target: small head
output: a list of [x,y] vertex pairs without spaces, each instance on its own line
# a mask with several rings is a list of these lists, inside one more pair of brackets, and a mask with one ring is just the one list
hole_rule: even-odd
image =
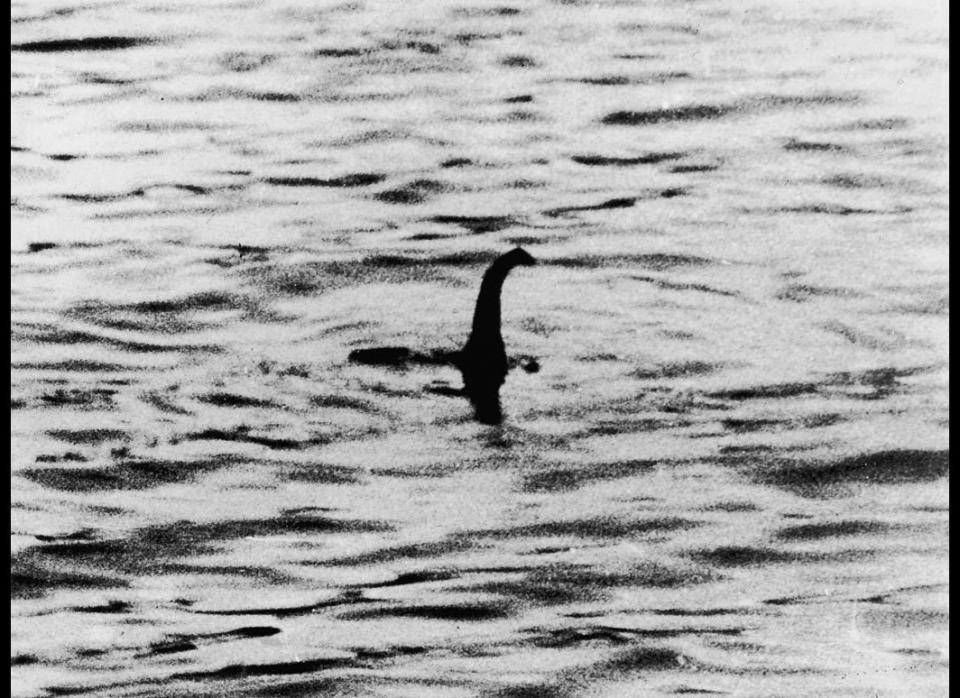
[[519,265],[528,266],[532,266],[536,264],[536,259],[521,247],[517,247],[503,255],[501,259],[505,261],[509,261],[510,266],[515,266]]

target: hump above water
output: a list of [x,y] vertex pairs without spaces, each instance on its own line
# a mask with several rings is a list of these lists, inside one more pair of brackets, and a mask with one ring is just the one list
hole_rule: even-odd
[[501,331],[501,306],[500,301],[502,285],[510,271],[517,266],[532,266],[537,262],[530,254],[518,247],[495,259],[484,275],[475,308],[471,333],[456,362],[463,376],[464,394],[469,398],[475,409],[476,418],[483,423],[495,424],[500,422],[502,416],[499,399],[499,390],[505,379],[508,369],[506,353]]

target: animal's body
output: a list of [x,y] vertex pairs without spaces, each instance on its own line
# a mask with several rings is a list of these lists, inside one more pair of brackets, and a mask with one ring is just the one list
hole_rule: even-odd
[[501,292],[503,283],[510,271],[518,265],[529,266],[535,264],[534,257],[519,247],[497,258],[485,272],[475,307],[471,335],[455,361],[463,376],[464,392],[474,406],[477,419],[485,423],[498,423],[501,418],[499,391],[508,372],[508,363],[501,331]]
[[[377,347],[351,351],[349,358],[358,364],[401,366],[411,363],[455,365],[462,374],[464,386],[462,391],[446,388],[432,390],[440,394],[463,395],[469,398],[474,407],[476,419],[484,423],[495,424],[501,421],[499,390],[505,380],[509,367],[501,331],[501,293],[503,282],[514,267],[535,265],[535,259],[522,248],[517,247],[495,259],[485,272],[475,306],[471,333],[464,347],[460,351],[436,350],[428,354],[414,351],[406,347]],[[531,372],[538,369],[534,361],[524,368]]]

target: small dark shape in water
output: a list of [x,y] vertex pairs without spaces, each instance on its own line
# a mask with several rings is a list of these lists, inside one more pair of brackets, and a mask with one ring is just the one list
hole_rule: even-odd
[[719,370],[724,365],[700,361],[682,362],[663,364],[654,369],[638,369],[631,374],[635,377],[645,379],[673,378],[705,375]]
[[848,206],[838,204],[821,203],[817,204],[809,204],[775,209],[775,212],[809,214],[823,214],[844,216],[851,215],[899,214],[911,211],[912,209],[908,207],[897,207],[888,210],[882,209],[872,209]]
[[443,604],[390,607],[352,611],[340,617],[353,620],[360,619],[398,617],[409,617],[436,620],[462,621],[473,622],[506,618],[510,616],[509,607],[502,603],[478,603],[466,605]]
[[50,160],[59,161],[69,161],[80,158],[81,156],[74,155],[70,154],[51,154],[47,156]]
[[467,166],[473,164],[473,161],[467,158],[460,157],[458,158],[452,158],[442,162],[440,166],[443,168],[447,168],[460,167]]
[[921,366],[902,368],[886,367],[855,372],[838,372],[828,376],[831,384],[841,386],[858,385],[872,387],[873,393],[868,397],[875,398],[885,398],[899,390],[903,390],[903,384],[897,379],[925,373],[933,370],[935,366]]
[[609,157],[597,155],[575,155],[570,158],[575,162],[590,166],[629,166],[641,164],[654,164],[665,161],[675,160],[684,156],[684,154],[679,152],[666,152],[662,153],[652,153],[645,155],[634,157]]
[[11,667],[18,666],[22,666],[35,664],[41,661],[36,656],[27,654],[13,656],[11,659]]
[[660,198],[674,198],[679,196],[683,196],[687,194],[687,190],[683,188],[666,188],[668,189],[661,190],[659,194]]
[[590,78],[591,77],[575,79],[575,81],[584,84],[606,86],[617,86],[630,84],[631,82],[630,78],[623,76],[600,76],[602,77]]
[[489,40],[502,38],[502,34],[484,34],[467,32],[465,33],[458,33],[453,37],[458,43],[465,44],[469,44],[475,41],[484,40]]
[[497,16],[515,16],[521,13],[519,9],[507,6],[481,7],[471,6],[469,7],[461,7],[454,10],[453,14],[460,17],[467,17],[471,18]]
[[500,62],[502,66],[518,68],[527,68],[536,66],[536,62],[530,57],[522,55],[512,55],[503,58]]
[[288,439],[279,439],[250,435],[248,427],[238,427],[232,430],[209,429],[199,432],[187,434],[181,437],[185,441],[199,441],[204,440],[227,441],[256,444],[279,450],[293,450],[303,448],[304,442]]
[[199,396],[197,399],[205,403],[221,407],[277,407],[277,404],[271,401],[258,399],[230,393],[210,393],[210,394]]
[[48,463],[69,461],[76,462],[88,462],[87,458],[80,454],[75,452],[67,452],[59,456],[48,454],[41,454],[36,457],[35,462],[40,463]]
[[785,300],[795,302],[806,302],[813,298],[818,297],[853,298],[858,296],[858,293],[850,289],[831,287],[823,287],[804,284],[790,284],[775,295],[778,300]]
[[586,269],[594,269],[608,267],[638,266],[658,271],[664,271],[680,267],[702,266],[712,263],[709,259],[695,256],[665,253],[652,253],[640,255],[579,255],[575,257],[556,257],[543,262],[567,268]]
[[538,361],[535,357],[525,357],[520,358],[519,364],[522,370],[528,373],[537,373],[540,369],[540,365]]
[[145,38],[104,36],[105,37],[90,37],[78,39],[68,39],[37,41],[10,45],[12,51],[33,52],[39,52],[43,53],[54,52],[100,51],[124,49],[154,43],[154,40]]
[[175,640],[151,644],[149,654],[170,654],[194,650],[198,648],[196,641],[200,640],[207,644],[211,641],[229,640],[238,638],[242,639],[274,636],[282,631],[277,628],[266,626],[251,626],[228,631],[200,634],[193,636],[180,636]]
[[855,536],[888,532],[892,527],[891,525],[880,521],[854,520],[843,520],[843,521],[814,524],[806,524],[782,528],[775,536],[782,540],[808,541],[840,536]]
[[[76,656],[81,657],[99,657],[108,653],[108,650],[95,648],[81,648],[76,651]],[[72,691],[69,689],[65,690],[60,688],[56,688],[50,692],[54,695],[68,695],[72,692],[83,692],[83,689],[75,689]]]
[[884,119],[870,119],[857,121],[850,124],[848,128],[852,130],[892,130],[905,128],[909,125],[909,121],[904,118],[886,118]]
[[882,187],[888,184],[888,180],[882,178],[856,173],[847,173],[828,176],[821,179],[821,183],[843,189],[858,189],[870,187]]
[[311,404],[318,407],[326,407],[352,409],[368,412],[373,409],[370,403],[366,401],[338,395],[317,395],[310,398]]
[[[540,180],[518,179],[503,183],[504,187],[515,189],[525,189],[542,188],[548,185]],[[526,238],[523,243],[516,243],[519,244],[526,244],[524,243],[531,238]],[[541,242],[544,240],[534,239],[534,242]]]
[[540,119],[539,115],[535,112],[524,110],[515,110],[509,112],[504,115],[504,120],[511,121],[536,121]]
[[[593,517],[593,518],[558,521],[549,521],[541,523],[479,532],[497,538],[534,537],[564,537],[568,536],[580,538],[625,538],[649,534],[691,529],[700,526],[699,522],[677,517],[669,517],[634,520],[622,520],[611,517]],[[645,467],[645,461],[637,461],[639,468]]]
[[669,170],[672,173],[689,173],[708,172],[717,170],[720,166],[711,164],[709,165],[680,165],[673,167]]
[[690,556],[700,562],[713,564],[724,567],[735,567],[756,566],[773,563],[794,562],[803,557],[795,554],[778,551],[773,549],[742,546],[720,546],[716,548],[696,552]]
[[78,540],[85,541],[94,540],[94,530],[85,528],[69,534],[61,536],[54,536],[38,534],[34,536],[37,540],[45,542],[64,541]]
[[739,113],[755,113],[771,109],[852,104],[859,101],[855,94],[834,94],[826,93],[810,95],[755,95],[727,104],[698,104],[641,111],[619,111],[609,114],[601,119],[601,123],[608,125],[643,126],[669,122],[716,119]]
[[84,72],[77,75],[80,81],[87,84],[106,85],[128,85],[133,84],[135,80],[111,77],[95,73]]
[[318,49],[313,52],[313,57],[357,57],[369,53],[371,49],[367,48],[327,48],[323,49]]
[[533,101],[532,95],[520,95],[512,97],[506,98],[502,101],[509,104],[520,103],[529,103]]
[[845,148],[837,144],[821,142],[802,141],[795,139],[790,139],[783,145],[783,149],[789,151],[835,152],[843,152]]
[[128,197],[138,197],[144,195],[144,190],[138,189],[126,194],[63,194],[59,197],[65,200],[86,203],[104,203],[118,201]]
[[815,383],[788,383],[782,384],[755,387],[751,388],[724,390],[707,393],[707,397],[719,399],[738,400],[759,399],[786,398],[809,394],[815,394],[822,387]]
[[425,571],[405,573],[399,575],[390,581],[360,585],[357,587],[379,588],[384,587],[401,586],[426,582],[441,581],[459,578],[457,573],[451,571],[441,570],[425,570]]
[[412,241],[429,241],[443,239],[450,236],[440,234],[428,233],[419,233],[407,237],[406,239]]
[[[256,261],[264,261],[267,259],[266,255],[268,248],[254,246],[250,246],[242,244],[237,244],[228,247],[231,249],[235,249],[242,260],[245,255],[252,255]],[[228,297],[224,294],[224,298]]]
[[468,230],[474,234],[482,234],[502,230],[516,224],[516,222],[513,218],[505,216],[469,216],[447,215],[439,215],[428,219],[432,222],[436,223],[458,225]]
[[405,45],[406,48],[415,50],[427,54],[439,54],[441,50],[440,46],[432,43],[424,42],[407,42]]
[[129,438],[128,432],[122,430],[110,429],[81,429],[77,430],[65,429],[48,430],[46,433],[53,438],[75,444],[98,444],[108,441],[114,441],[125,440]]
[[743,609],[731,608],[686,609],[674,608],[665,609],[647,610],[646,612],[664,616],[693,617],[728,615],[737,615],[743,612]]
[[369,186],[383,181],[387,175],[376,173],[354,173],[335,178],[325,179],[306,177],[269,177],[263,180],[272,185],[293,187],[302,186],[333,187],[346,188]]
[[805,428],[810,429],[831,426],[839,423],[845,420],[845,417],[839,414],[832,414],[826,413],[824,414],[816,414],[810,415],[799,420],[800,425]]
[[601,203],[593,207],[588,207],[584,210],[599,209],[628,208],[633,206],[636,200],[633,198],[616,198]]
[[251,626],[247,627],[242,627],[235,630],[215,634],[217,635],[234,636],[243,638],[266,637],[278,634],[282,631],[278,628],[266,626]]
[[736,111],[735,106],[702,104],[680,107],[668,108],[645,111],[619,111],[608,114],[601,119],[601,123],[608,125],[640,126],[672,121],[706,120],[720,118]]
[[362,666],[352,659],[336,659],[324,658],[320,659],[259,665],[251,664],[229,665],[217,670],[180,673],[171,675],[169,679],[174,681],[183,680],[200,680],[247,679],[251,677],[286,675],[317,672],[334,669],[356,669]]
[[[424,654],[430,651],[428,647],[410,646],[392,646],[385,649],[373,649],[361,647],[351,648],[359,659],[373,659],[386,660],[393,659],[400,656],[407,656]],[[329,695],[333,695],[332,691]],[[320,695],[319,693],[314,695]]]
[[[578,694],[571,686],[558,683],[544,683],[542,684],[523,684],[512,686],[506,686],[488,694],[483,694],[485,698],[489,695],[489,698],[572,698]],[[569,2],[574,0],[563,0]]]
[[92,409],[109,409],[114,407],[113,397],[117,391],[110,389],[92,389],[88,390],[80,389],[57,389],[54,393],[41,395],[40,399],[44,404],[52,406],[82,406]]
[[614,676],[622,676],[624,672],[675,671],[690,670],[691,662],[681,653],[673,649],[661,647],[641,647],[621,651],[612,659],[602,664],[603,669],[614,672]]
[[59,246],[55,243],[47,242],[36,242],[34,243],[29,243],[28,248],[28,252],[34,253],[56,248]]
[[[199,195],[207,194],[211,191],[209,188],[198,185],[177,183],[166,185],[156,185],[157,189],[164,186]],[[146,187],[147,190],[156,187]],[[137,190],[141,192],[145,190]]]
[[377,193],[374,198],[385,203],[408,205],[423,203],[429,195],[442,191],[446,188],[442,183],[432,180],[421,179],[413,181],[398,188]]
[[117,614],[129,612],[132,608],[131,604],[127,602],[119,600],[113,600],[104,605],[94,606],[73,607],[71,610],[75,612],[88,613],[94,613]]
[[150,654],[171,654],[195,650],[199,648],[195,643],[184,640],[162,643],[151,645]]
[[448,538],[443,540],[388,547],[354,555],[317,561],[317,565],[350,566],[373,565],[413,559],[431,558],[435,557],[440,558],[453,554],[466,552],[478,547],[475,542],[462,538]]
[[769,430],[779,427],[785,426],[790,424],[789,420],[769,419],[724,419],[720,421],[723,428],[738,434]]
[[618,629],[592,626],[587,627],[565,628],[548,631],[542,635],[533,639],[531,643],[538,647],[561,648],[577,647],[585,643],[601,642],[611,645],[629,644],[632,640],[631,633],[622,632]]
[[380,365],[401,366],[409,362],[414,352],[406,347],[399,346],[395,347],[378,347],[354,350],[348,355],[348,360],[352,362],[369,365]]
[[222,56],[217,62],[226,70],[239,73],[253,71],[273,61],[275,56],[268,54],[262,54],[242,52],[230,52]]
[[727,695],[728,691],[721,691],[705,689],[701,689],[685,686],[680,686],[672,692],[679,695]]
[[544,215],[551,217],[556,217],[567,213],[583,211],[589,211],[610,209],[629,208],[635,205],[637,198],[616,198],[594,205],[555,208],[543,211]]
[[284,473],[285,478],[291,481],[330,484],[335,485],[356,483],[360,480],[351,469],[343,466],[324,464],[298,464],[287,469]]

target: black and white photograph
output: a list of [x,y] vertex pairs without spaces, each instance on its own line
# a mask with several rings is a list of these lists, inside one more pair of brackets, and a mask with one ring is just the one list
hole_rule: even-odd
[[949,8],[946,0],[595,0],[12,0],[11,9],[11,696],[54,697],[614,698],[688,696],[847,698],[919,698],[949,696]]

